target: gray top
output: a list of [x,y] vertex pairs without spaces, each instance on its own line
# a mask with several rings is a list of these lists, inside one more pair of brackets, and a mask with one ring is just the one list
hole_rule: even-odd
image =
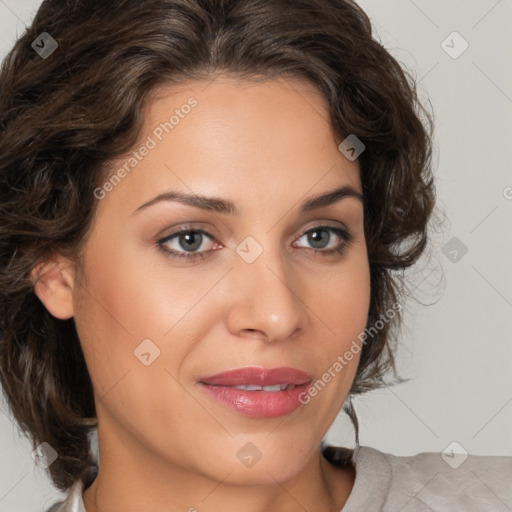
[[[353,489],[345,505],[340,512],[483,512],[510,512],[512,508],[512,456],[481,456],[469,455],[465,460],[460,456],[451,452],[451,456],[433,452],[427,452],[409,456],[395,456],[363,445],[354,453],[344,448],[331,446],[324,452],[326,445],[320,445],[325,458],[337,466],[350,454],[355,465],[356,475]],[[73,484],[65,500],[54,504],[46,512],[86,512],[81,494],[93,481],[97,474],[97,466],[89,466],[80,479]]]

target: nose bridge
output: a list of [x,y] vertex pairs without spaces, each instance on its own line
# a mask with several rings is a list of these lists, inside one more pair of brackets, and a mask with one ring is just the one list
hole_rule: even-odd
[[236,289],[234,293],[229,316],[230,322],[230,329],[239,335],[244,330],[259,331],[272,342],[290,336],[298,329],[304,328],[306,319],[303,303],[298,295],[297,287],[299,283],[294,279],[291,267],[282,253],[280,244],[272,240],[272,236],[266,234],[260,235],[259,240],[252,236],[247,237],[236,247],[235,267],[232,274]]

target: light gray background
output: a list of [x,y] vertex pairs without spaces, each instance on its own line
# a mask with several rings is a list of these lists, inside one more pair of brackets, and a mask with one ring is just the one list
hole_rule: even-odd
[[[399,370],[402,375],[412,379],[407,383],[357,398],[354,403],[361,424],[360,443],[399,455],[410,455],[424,451],[442,451],[455,440],[470,454],[512,455],[512,345],[509,340],[512,327],[512,243],[512,179],[511,167],[512,103],[512,30],[512,0],[362,0],[360,4],[370,16],[382,43],[403,63],[410,67],[420,83],[422,96],[429,97],[434,109],[436,122],[436,155],[439,205],[446,211],[448,219],[442,231],[435,236],[431,262],[411,276],[417,298],[430,306],[411,301],[406,305],[406,322],[399,348]],[[4,403],[0,412],[0,512],[25,512],[42,510],[61,495],[51,486],[43,471],[33,464],[30,444],[18,434]],[[0,0],[0,55],[2,59],[33,16],[40,2],[32,0]],[[354,437],[345,415],[341,414],[326,438],[336,444],[353,445]],[[456,30],[470,45],[457,60],[446,54],[440,43]],[[442,253],[442,246],[455,236],[468,248],[468,252],[455,263]],[[457,50],[461,43],[450,37],[447,42]]]

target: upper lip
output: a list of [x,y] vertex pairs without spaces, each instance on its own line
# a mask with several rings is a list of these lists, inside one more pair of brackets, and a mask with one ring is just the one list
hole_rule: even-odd
[[280,384],[285,384],[302,385],[311,381],[311,376],[300,370],[288,367],[272,368],[266,368],[250,366],[231,370],[199,378],[199,382],[206,384],[226,386],[252,385],[257,386],[268,386]]

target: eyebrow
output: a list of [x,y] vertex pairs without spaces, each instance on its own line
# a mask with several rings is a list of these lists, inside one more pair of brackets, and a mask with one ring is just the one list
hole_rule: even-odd
[[[196,207],[208,211],[223,214],[239,215],[240,212],[233,202],[217,197],[211,197],[174,191],[168,191],[157,196],[137,208],[132,214],[133,215],[157,203],[164,201],[175,201],[186,205]],[[309,198],[301,204],[299,212],[303,213],[331,205],[343,199],[351,197],[363,202],[363,195],[350,185],[345,185],[325,193]]]

